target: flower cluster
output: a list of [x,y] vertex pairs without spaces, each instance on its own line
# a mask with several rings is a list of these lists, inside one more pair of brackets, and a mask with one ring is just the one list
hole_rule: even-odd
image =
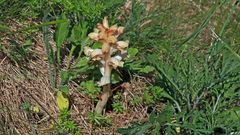
[[102,23],[98,23],[96,28],[93,32],[88,35],[91,39],[102,44],[102,48],[100,49],[93,49],[89,47],[85,47],[84,50],[85,55],[89,56],[92,60],[97,61],[99,61],[100,69],[101,72],[103,76],[99,84],[101,86],[105,85],[110,83],[110,79],[111,71],[114,67],[115,70],[117,67],[123,67],[123,63],[124,64],[122,60],[127,56],[127,49],[129,42],[127,41],[118,41],[118,39],[119,35],[123,33],[124,27],[119,27],[116,25],[109,27],[107,17],[105,17]]

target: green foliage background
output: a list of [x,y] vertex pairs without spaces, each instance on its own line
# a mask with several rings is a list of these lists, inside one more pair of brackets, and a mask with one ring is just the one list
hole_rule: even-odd
[[[151,11],[146,11],[147,6],[134,0],[130,10],[128,14],[124,14],[122,20],[118,20],[122,7],[126,1],[122,0],[53,0],[49,1],[39,0],[30,0],[22,1],[14,0],[10,1],[6,0],[0,0],[0,29],[5,35],[4,36],[14,35],[10,30],[6,22],[10,19],[15,19],[23,21],[30,18],[40,23],[33,26],[26,25],[23,29],[17,30],[17,33],[28,35],[37,31],[42,31],[49,64],[49,78],[53,89],[68,88],[68,84],[73,81],[79,84],[79,92],[83,92],[92,99],[93,104],[96,102],[97,96],[100,92],[100,88],[94,84],[101,76],[96,66],[86,57],[82,53],[84,45],[92,45],[97,48],[100,44],[95,44],[87,38],[87,34],[93,30],[97,23],[101,21],[104,16],[110,17],[110,24],[118,24],[125,27],[125,33],[119,38],[130,41],[129,54],[123,69],[117,71],[112,78],[115,85],[130,79],[133,74],[141,75],[147,77],[154,78],[155,82],[152,86],[147,87],[143,94],[143,97],[137,97],[131,102],[134,106],[142,103],[146,106],[154,108],[158,104],[163,102],[166,106],[161,110],[153,109],[147,122],[134,123],[127,128],[120,128],[119,132],[123,134],[130,135],[150,134],[154,135],[167,134],[191,134],[195,135],[210,134],[238,134],[240,131],[240,109],[239,105],[240,93],[240,49],[239,44],[240,31],[239,33],[240,26],[239,1],[234,3],[230,0],[217,0],[211,1],[203,0],[183,2],[171,0],[161,0]],[[31,44],[31,40],[26,40],[26,43],[17,47],[15,46],[6,47],[1,45],[0,50],[5,54],[13,61],[18,64],[26,62],[29,55]],[[55,128],[60,132],[61,127],[71,127],[62,132],[76,132],[76,126],[74,122],[68,118],[70,114],[67,110],[61,116],[59,120],[67,122],[62,122]],[[89,112],[89,121],[99,126],[111,123],[109,119],[97,114]],[[123,98],[117,94],[115,101],[112,105],[114,111],[120,113],[125,111],[122,105]],[[56,30],[53,36],[56,43],[56,53],[49,41],[49,28]],[[68,63],[64,66],[63,60],[65,56]],[[58,85],[56,79],[59,74],[60,78],[60,82]],[[69,50],[67,54],[64,54],[64,50]],[[180,132],[175,129],[180,127]],[[142,25],[149,20],[149,23]],[[72,61],[77,61],[72,65]]]

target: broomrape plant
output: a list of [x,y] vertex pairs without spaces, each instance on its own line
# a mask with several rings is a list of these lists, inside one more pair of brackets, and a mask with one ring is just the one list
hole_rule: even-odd
[[93,61],[98,61],[100,70],[102,77],[99,83],[98,84],[103,87],[103,92],[101,98],[97,104],[95,110],[97,113],[101,113],[107,102],[109,97],[112,95],[111,86],[111,79],[110,81],[111,76],[111,72],[112,70],[117,68],[118,67],[123,67],[124,62],[122,61],[127,55],[127,50],[126,50],[129,44],[129,41],[118,41],[118,39],[119,35],[123,33],[124,27],[119,27],[116,25],[109,27],[107,17],[105,17],[102,23],[98,23],[96,30],[95,28],[93,32],[88,35],[93,41],[102,43],[101,44],[102,49],[93,49],[89,47],[85,47],[84,50],[85,55],[89,56]]

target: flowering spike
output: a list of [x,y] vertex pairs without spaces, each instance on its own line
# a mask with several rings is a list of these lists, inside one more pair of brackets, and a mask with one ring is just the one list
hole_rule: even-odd
[[95,32],[91,33],[88,35],[91,39],[96,41],[99,40],[99,34]]
[[103,21],[103,25],[105,28],[109,28],[107,17],[104,17]]
[[119,41],[115,44],[117,44],[117,47],[119,50],[123,50],[128,47],[129,43],[129,41]]
[[112,57],[110,60],[109,65],[110,65],[115,69],[118,67],[123,67],[124,61],[123,63],[120,59],[119,61],[120,58],[119,57],[115,58],[117,57]]
[[118,27],[118,33],[121,34],[123,33],[124,29],[124,27]]
[[129,41],[118,41],[118,36],[123,33],[124,27],[119,27],[116,25],[109,27],[107,17],[104,17],[104,18],[102,22],[97,24],[97,28],[93,32],[88,35],[90,39],[101,43],[103,48],[99,49],[93,49],[89,47],[84,47],[84,51],[85,55],[89,56],[92,60],[97,61],[99,61],[99,65],[100,71],[102,75],[100,82],[98,84],[103,87],[103,95],[101,96],[102,100],[98,102],[97,106],[96,107],[96,112],[101,113],[108,99],[111,95],[110,83],[111,81],[111,73],[112,69],[116,69],[118,67],[123,67],[124,62],[122,60],[127,56],[127,52],[126,48],[128,47],[129,43]]

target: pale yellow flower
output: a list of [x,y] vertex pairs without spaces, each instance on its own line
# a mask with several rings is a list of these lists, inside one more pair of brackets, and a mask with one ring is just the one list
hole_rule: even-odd
[[[127,50],[126,50],[129,45],[129,41],[118,41],[117,39],[119,35],[123,33],[124,27],[118,27],[117,25],[109,26],[109,25],[108,21],[106,16],[101,23],[98,23],[97,26],[92,33],[89,33],[89,38],[102,44],[102,48],[100,49],[91,49],[90,47],[86,47],[84,48],[84,52],[87,56],[91,57],[91,59],[95,61],[99,61],[99,66],[101,74],[103,75],[99,83],[100,86],[102,86],[110,83],[111,74],[112,68],[116,69],[118,67],[123,67],[124,62],[122,61],[127,55]],[[111,56],[114,55],[116,56]]]
[[118,67],[123,67],[124,62],[123,62],[115,57],[112,57],[109,62],[110,65],[115,69]]
[[85,55],[86,55],[92,58],[92,60],[96,61],[97,60],[101,60],[102,58],[102,56],[103,54],[101,49],[92,49],[89,47],[84,47],[84,51]]
[[118,41],[116,44],[118,50],[123,51],[128,47],[129,43],[129,41]]

